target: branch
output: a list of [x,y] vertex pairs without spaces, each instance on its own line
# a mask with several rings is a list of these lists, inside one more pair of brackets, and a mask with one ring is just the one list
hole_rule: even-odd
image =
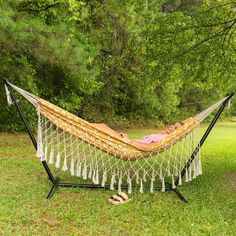
[[213,10],[217,8],[226,6],[231,5],[232,5],[236,4],[236,1],[233,2],[233,1],[230,2],[218,5],[208,8],[205,12],[207,12],[211,10]]
[[220,31],[209,37],[202,40],[198,42],[192,46],[190,47],[182,53],[176,56],[175,59],[183,56],[190,52],[190,51],[195,49],[204,43],[209,41],[215,38],[222,37],[220,36],[225,36],[225,34],[229,34],[228,33],[233,26],[236,22],[235,20],[230,26],[227,26],[223,28],[224,29]]

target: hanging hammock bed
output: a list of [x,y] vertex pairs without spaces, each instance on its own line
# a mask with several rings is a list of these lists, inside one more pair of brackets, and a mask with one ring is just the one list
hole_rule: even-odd
[[[177,185],[182,185],[183,180],[187,182],[191,181],[198,176],[202,174],[202,169],[200,149],[211,130],[222,112],[231,99],[233,94],[226,96],[195,116],[178,123],[179,125],[172,130],[157,135],[158,139],[153,141],[147,140],[149,137],[137,140],[130,139],[128,136],[118,132],[103,124],[98,124],[90,123],[10,83],[4,79],[8,102],[10,104],[14,103],[37,151],[36,155],[41,161],[53,185],[51,190],[48,195],[48,198],[52,196],[57,187],[108,188],[112,190],[117,189],[120,191],[126,188],[130,194],[133,188],[138,188],[141,193],[147,188],[152,192],[157,189],[162,191],[173,190],[184,202],[188,202],[177,189]],[[27,99],[36,109],[38,116],[38,127],[37,138],[35,138],[27,122],[21,107],[14,94],[14,90]],[[57,178],[53,176],[48,164],[54,164],[56,168],[60,169],[63,171],[69,171],[71,175],[81,178],[85,181],[90,180],[93,184],[86,184],[63,183]],[[196,138],[195,130],[216,108],[220,108],[200,141]]]

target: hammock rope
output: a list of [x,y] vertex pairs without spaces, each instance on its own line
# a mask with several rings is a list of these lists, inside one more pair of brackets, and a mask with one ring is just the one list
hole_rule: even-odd
[[[10,84],[12,88],[18,92],[37,108],[38,116],[38,129],[37,156],[42,161],[46,161],[62,171],[69,171],[72,176],[76,176],[85,180],[89,180],[96,184],[100,184],[103,186],[108,183],[112,191],[116,183],[118,186],[118,190],[121,191],[123,186],[128,185],[128,193],[132,192],[133,186],[139,186],[139,191],[143,194],[144,188],[148,187],[152,193],[156,187],[161,185],[163,193],[166,188],[165,183],[168,179],[172,184],[172,188],[175,188],[175,181],[178,177],[179,185],[184,181],[188,182],[202,174],[201,154],[200,151],[186,172],[185,180],[181,178],[181,172],[197,144],[195,129],[202,121],[225,101],[227,97],[220,100],[194,117],[183,121],[183,125],[168,135],[165,139],[158,142],[146,145],[140,145],[137,141],[124,139],[116,132],[110,133],[105,130],[96,127],[90,123],[77,117],[34,95],[14,85]],[[6,86],[6,91],[9,104],[12,104],[10,94]]]

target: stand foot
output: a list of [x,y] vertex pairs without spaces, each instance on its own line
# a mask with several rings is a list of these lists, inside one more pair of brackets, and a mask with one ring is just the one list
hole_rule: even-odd
[[188,200],[181,194],[177,188],[173,188],[171,184],[168,182],[164,183],[166,184],[167,187],[168,185],[168,191],[172,191],[175,192],[175,193],[180,199],[182,201],[185,203],[188,203]]
[[185,203],[188,203],[188,200],[181,194],[177,188],[172,188],[172,191],[174,191],[180,199],[181,200]]
[[53,187],[52,185],[51,189],[48,194],[46,198],[46,199],[50,199],[53,195],[58,187],[59,183],[59,178],[56,178],[54,184],[53,182]]

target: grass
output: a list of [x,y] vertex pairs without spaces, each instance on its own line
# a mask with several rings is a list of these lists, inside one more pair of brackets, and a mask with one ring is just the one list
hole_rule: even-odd
[[[59,189],[51,200],[46,200],[45,197],[50,188],[50,184],[39,161],[35,157],[35,152],[26,134],[12,134],[0,133],[0,235],[74,235],[182,235],[235,235],[236,219],[236,123],[227,123],[219,123],[207,140],[202,151],[203,157],[203,168],[204,174],[195,180],[180,187],[180,191],[187,197],[190,203],[186,205],[178,199],[174,193],[159,193],[151,194],[147,192],[143,194],[134,193],[132,202],[125,205],[115,206],[108,204],[107,199],[113,192],[105,190],[65,189]],[[128,132],[133,138],[152,133],[153,131],[132,130]]]

